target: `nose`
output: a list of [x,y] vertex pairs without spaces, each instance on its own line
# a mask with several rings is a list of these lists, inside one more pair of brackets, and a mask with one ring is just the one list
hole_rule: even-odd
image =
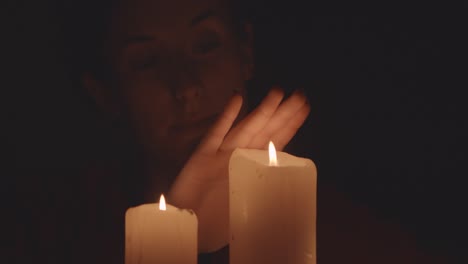
[[188,102],[197,98],[200,97],[200,91],[201,89],[200,84],[194,81],[182,81],[184,82],[179,81],[179,83],[175,89],[175,93],[174,91],[175,98],[179,101]]
[[175,99],[179,101],[187,103],[191,101],[196,100],[201,96],[201,92],[203,87],[196,65],[193,61],[184,60],[174,65],[174,70],[177,74],[173,75],[174,80],[172,81],[173,85],[173,90]]

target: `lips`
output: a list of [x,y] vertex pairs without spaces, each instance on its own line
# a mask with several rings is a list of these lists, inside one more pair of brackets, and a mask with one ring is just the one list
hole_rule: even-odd
[[172,126],[171,129],[174,133],[188,133],[205,132],[207,128],[208,128],[213,124],[217,117],[217,115],[213,115],[205,118],[198,119],[198,120],[183,122],[178,123]]

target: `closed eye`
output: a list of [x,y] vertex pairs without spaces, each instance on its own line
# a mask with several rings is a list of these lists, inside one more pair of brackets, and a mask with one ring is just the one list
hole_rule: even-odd
[[219,47],[220,47],[220,42],[218,41],[211,41],[209,42],[203,43],[196,47],[195,52],[195,53],[200,54],[205,54],[210,52],[213,51]]
[[158,66],[160,62],[160,60],[158,56],[154,54],[151,54],[139,59],[137,59],[131,63],[131,66],[133,70],[135,70],[140,71],[149,69],[154,68]]
[[211,32],[207,32],[203,33],[201,37],[197,40],[193,46],[192,50],[195,55],[207,55],[215,51],[222,46],[221,38],[220,37],[217,33],[210,31]]

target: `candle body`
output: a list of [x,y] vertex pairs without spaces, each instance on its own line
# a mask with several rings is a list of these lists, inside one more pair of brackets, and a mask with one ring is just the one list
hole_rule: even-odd
[[192,211],[186,210],[182,210],[170,205],[166,205],[167,210],[163,211],[159,210],[159,204],[156,203],[152,204],[146,204],[128,209],[126,213],[125,234],[125,264],[154,264],[158,263],[173,264],[197,264],[197,220],[196,216]]
[[316,263],[316,168],[311,160],[295,157],[286,153],[278,152],[278,166],[269,166],[268,152],[259,150],[236,149],[231,157],[229,167],[230,203],[230,264],[261,264],[265,263],[312,264]]

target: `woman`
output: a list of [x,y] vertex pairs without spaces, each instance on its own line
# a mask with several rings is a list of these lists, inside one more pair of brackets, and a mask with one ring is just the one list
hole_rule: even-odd
[[[222,254],[228,240],[228,223],[227,164],[230,153],[236,148],[265,148],[268,141],[272,140],[280,151],[287,145],[308,116],[310,108],[303,93],[296,91],[286,98],[279,88],[271,89],[259,105],[252,111],[248,110],[247,83],[253,76],[253,33],[250,25],[239,16],[233,3],[227,0],[174,0],[170,1],[152,0],[122,0],[113,2],[108,16],[100,12],[103,27],[97,30],[90,47],[95,47],[94,52],[87,51],[82,70],[83,84],[98,106],[112,119],[124,124],[132,141],[131,159],[119,160],[114,167],[101,163],[88,173],[86,185],[87,191],[83,198],[87,217],[77,238],[75,261],[110,263],[123,262],[123,214],[128,207],[147,202],[155,202],[160,193],[168,193],[168,201],[178,207],[194,209],[199,219],[199,253],[219,252],[212,255],[201,255],[201,260],[227,264],[226,254]],[[355,207],[336,191],[319,186],[318,233],[318,263],[336,263],[344,260],[363,263],[418,263],[422,257],[410,239],[396,229],[385,226],[371,217],[365,209]]]

